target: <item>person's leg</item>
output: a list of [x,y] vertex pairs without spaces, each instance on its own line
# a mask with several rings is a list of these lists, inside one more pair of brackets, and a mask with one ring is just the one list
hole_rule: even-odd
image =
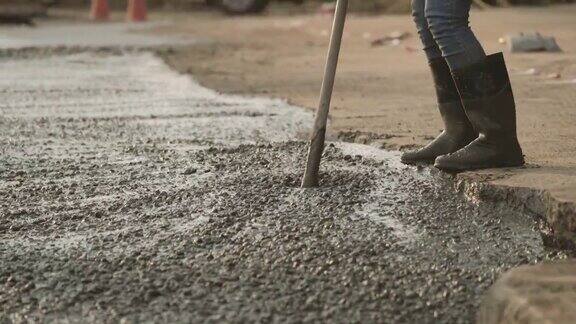
[[524,158],[517,137],[515,104],[509,77],[502,53],[487,56],[472,32],[468,22],[471,0],[426,0],[425,15],[431,32],[450,68],[467,119],[479,136],[472,142],[456,152],[436,157],[435,166],[443,170],[456,171],[463,171],[487,168],[520,166],[524,164]]
[[428,27],[427,21],[424,15],[424,11],[426,0],[412,0],[413,12],[413,17],[424,46],[424,50],[428,59],[434,82],[437,96],[438,106],[444,125],[444,131],[431,142],[423,148],[417,150],[404,153],[401,158],[402,162],[407,164],[424,163],[433,163],[437,157],[445,154],[452,153],[460,149],[475,139],[478,135],[473,129],[463,109],[459,94],[448,66]]
[[435,40],[432,34],[428,25],[428,22],[425,16],[425,12],[426,0],[411,0],[412,10],[412,16],[416,26],[419,35],[423,45],[423,49],[427,57],[429,62],[437,59],[442,58],[442,53]]
[[484,61],[486,55],[482,47],[469,26],[469,16],[472,0],[426,0],[425,11],[425,16],[431,33],[435,41],[438,45],[451,70],[455,70]]

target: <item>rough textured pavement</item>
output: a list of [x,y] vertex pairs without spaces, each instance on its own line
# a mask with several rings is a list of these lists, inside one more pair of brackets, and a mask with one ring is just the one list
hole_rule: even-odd
[[500,207],[476,206],[452,192],[448,179],[426,170],[400,166],[396,155],[364,146],[339,144],[327,146],[321,190],[298,189],[306,146],[295,139],[310,126],[311,114],[279,101],[224,96],[200,87],[186,77],[176,74],[150,54],[105,55],[83,54],[33,59],[0,61],[0,248],[0,321],[124,322],[254,322],[434,322],[471,322],[483,293],[502,271],[519,264],[564,257],[561,252],[545,251],[531,218]]

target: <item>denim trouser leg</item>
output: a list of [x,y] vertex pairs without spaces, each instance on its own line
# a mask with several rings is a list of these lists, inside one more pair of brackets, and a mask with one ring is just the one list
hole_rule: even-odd
[[420,38],[424,46],[423,49],[426,55],[429,62],[442,57],[442,53],[435,40],[432,34],[428,25],[428,22],[425,16],[425,10],[426,0],[412,0],[412,16],[416,25]]
[[[451,69],[454,70],[479,62],[485,59],[486,55],[478,40],[477,40],[469,26],[469,13],[472,0],[413,0],[413,14],[425,48],[430,48],[432,45],[427,32],[420,32],[420,29],[427,29],[432,36],[435,43],[446,60]],[[422,5],[424,7],[423,20],[421,11]]]

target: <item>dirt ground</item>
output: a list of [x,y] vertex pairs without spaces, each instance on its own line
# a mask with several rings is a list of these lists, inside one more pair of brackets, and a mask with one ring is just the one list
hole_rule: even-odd
[[[519,135],[529,164],[523,169],[487,171],[464,174],[462,178],[485,179],[499,185],[549,190],[555,200],[576,202],[576,113],[574,109],[576,98],[576,5],[516,8],[474,11],[471,18],[473,27],[489,52],[501,51],[506,47],[497,41],[506,34],[534,30],[556,37],[564,51],[560,53],[506,54],[517,102]],[[347,26],[331,114],[333,134],[341,139],[372,143],[387,149],[406,149],[425,144],[441,130],[441,122],[436,110],[431,78],[409,15],[392,15],[364,16],[352,15]],[[331,21],[331,17],[314,15],[282,15],[274,13],[261,17],[219,19],[219,14],[203,13],[172,17],[176,25],[158,29],[156,33],[186,33],[213,38],[214,43],[178,50],[167,56],[168,63],[180,71],[193,74],[203,85],[229,93],[253,94],[284,98],[297,105],[316,108]],[[371,47],[370,41],[393,31],[407,31],[413,35],[399,46]],[[553,73],[561,74],[559,78],[550,78]]]

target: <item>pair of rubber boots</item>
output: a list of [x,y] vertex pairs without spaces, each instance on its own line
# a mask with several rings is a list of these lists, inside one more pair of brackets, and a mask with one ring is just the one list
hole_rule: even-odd
[[420,150],[404,153],[401,159],[404,164],[432,163],[441,170],[456,172],[479,169],[520,166],[524,164],[524,157],[517,138],[515,103],[508,73],[502,52],[488,56],[483,62],[455,71],[451,72],[445,60],[441,58],[430,63],[435,83],[439,106],[445,129],[436,139]]

